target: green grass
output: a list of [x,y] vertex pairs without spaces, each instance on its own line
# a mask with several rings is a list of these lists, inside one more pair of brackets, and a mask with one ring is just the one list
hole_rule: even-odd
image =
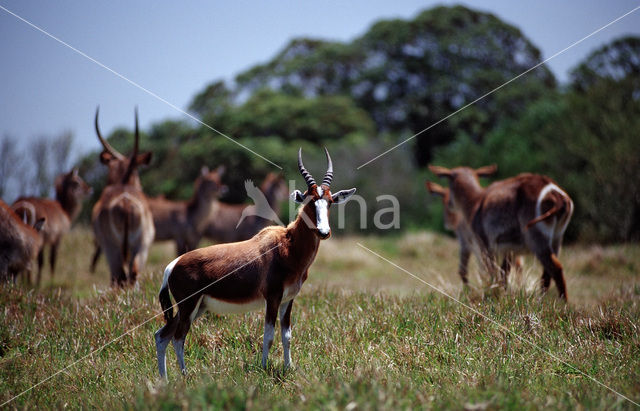
[[[457,275],[457,245],[453,239],[429,233],[415,233],[400,237],[333,238],[323,243],[308,280],[294,304],[292,354],[295,367],[285,374],[278,332],[267,371],[259,368],[264,314],[259,312],[223,317],[208,314],[196,322],[187,337],[186,358],[189,375],[181,378],[171,347],[168,351],[169,384],[157,380],[153,332],[163,324],[160,316],[7,404],[12,408],[239,408],[328,408],[332,409],[461,408],[629,408],[633,405],[564,364],[511,335],[478,314],[440,294],[355,245],[358,241],[493,319],[524,338],[635,401],[640,401],[640,280],[640,245],[627,245],[607,247],[574,246],[564,249],[561,259],[565,265],[570,301],[569,306],[557,300],[555,287],[543,298],[536,292],[540,268],[529,258],[521,277],[513,278],[509,292],[486,290],[477,274],[471,276],[475,286],[463,293]],[[0,400],[4,402],[161,312],[156,298],[163,266],[172,259],[172,245],[155,245],[138,287],[124,291],[109,289],[106,265],[102,261],[95,276],[87,272],[92,250],[91,233],[80,227],[65,239],[58,274],[52,282],[46,270],[46,283],[39,292],[23,286],[0,286]]]

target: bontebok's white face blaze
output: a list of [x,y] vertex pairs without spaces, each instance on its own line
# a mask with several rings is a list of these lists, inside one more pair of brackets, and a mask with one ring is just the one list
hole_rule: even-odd
[[321,198],[315,201],[316,215],[316,225],[318,230],[321,235],[325,236],[330,233],[330,228],[328,218],[328,201],[322,198],[323,192],[322,188],[318,187],[317,190],[318,194]]

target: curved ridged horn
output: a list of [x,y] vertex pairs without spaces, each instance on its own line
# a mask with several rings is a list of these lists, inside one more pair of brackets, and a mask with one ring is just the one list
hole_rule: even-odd
[[134,150],[132,155],[132,159],[136,158],[138,154],[139,144],[139,134],[138,113],[138,109],[136,105],[135,110],[135,131]]
[[139,135],[138,114],[138,110],[136,105],[135,110],[135,126],[134,145],[133,152],[130,159],[128,167],[123,177],[122,182],[126,184],[137,166],[137,159],[139,148]]
[[308,187],[310,188],[314,185],[316,185],[316,183],[313,177],[306,169],[303,164],[302,159],[301,149],[300,147],[298,154],[298,166],[299,170],[306,182]]
[[95,128],[98,138],[102,145],[104,149],[115,157],[119,160],[123,160],[126,158],[111,146],[102,136],[100,132],[98,123],[99,109],[99,105],[96,110],[95,120],[94,125],[95,123]]
[[332,161],[328,151],[326,147],[324,147],[327,159],[328,165],[328,167],[325,175],[323,179],[322,184],[328,186],[326,187],[330,187],[333,177],[333,170]]

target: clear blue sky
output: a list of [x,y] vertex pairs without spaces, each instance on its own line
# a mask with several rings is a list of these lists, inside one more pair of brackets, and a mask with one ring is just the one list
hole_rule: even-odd
[[[162,1],[46,1],[0,0],[1,5],[181,108],[185,110],[193,95],[214,79],[231,79],[240,71],[270,58],[293,37],[304,36],[347,41],[364,33],[374,21],[385,18],[408,18],[435,4],[454,4],[453,2],[356,0],[342,1]],[[169,118],[183,118],[182,114],[0,9],[0,134],[8,133],[22,144],[39,135],[54,135],[64,130],[72,130],[78,151],[84,152],[99,147],[92,124],[96,105],[101,105],[101,124],[104,135],[117,126],[132,127],[133,107],[139,105],[141,127]],[[528,1],[497,0],[461,3],[473,8],[491,12],[520,29],[548,57],[637,6],[639,1]],[[619,36],[629,34],[640,35],[640,10],[551,61],[549,66],[560,81],[566,81],[568,70],[595,48]]]

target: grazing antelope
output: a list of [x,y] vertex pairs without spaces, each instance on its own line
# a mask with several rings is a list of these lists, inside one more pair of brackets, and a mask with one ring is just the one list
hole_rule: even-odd
[[42,238],[38,233],[43,227],[45,221],[44,217],[39,219],[32,226],[21,220],[18,216],[4,201],[0,200],[0,281],[5,281],[10,279],[15,282],[17,277],[21,272],[25,272],[30,279],[32,261],[42,245]]
[[40,233],[43,238],[43,244],[37,255],[38,269],[36,284],[40,285],[42,269],[44,261],[44,249],[46,245],[50,246],[49,260],[52,279],[54,275],[58,248],[62,238],[70,229],[73,222],[81,211],[83,200],[89,196],[91,189],[79,175],[76,167],[69,172],[58,176],[55,181],[56,200],[31,197],[21,197],[11,206],[18,216],[29,216],[28,220],[31,225],[40,218],[46,218],[46,223]]
[[215,206],[214,201],[226,192],[227,187],[222,184],[221,177],[224,172],[224,166],[219,166],[215,171],[209,171],[208,167],[202,167],[200,176],[194,182],[194,192],[192,198],[188,201],[171,201],[162,197],[148,198],[149,206],[152,214],[156,232],[154,241],[175,240],[177,255],[183,254],[196,248],[204,230],[210,214]]
[[245,182],[245,187],[249,196],[254,200],[255,204],[248,206],[244,204],[228,204],[216,201],[203,232],[204,236],[218,243],[235,242],[245,240],[250,238],[273,221],[279,222],[280,204],[288,195],[288,188],[282,176],[275,173],[269,173],[265,178],[259,190],[250,182]]
[[[543,293],[548,289],[552,278],[555,282],[561,298],[568,300],[562,266],[558,259],[562,239],[573,212],[573,201],[550,177],[532,174],[523,174],[493,183],[484,189],[479,182],[479,177],[493,174],[497,169],[496,165],[483,167],[475,170],[467,167],[460,167],[452,169],[430,165],[429,169],[439,177],[446,177],[449,181],[450,197],[449,201],[450,207],[462,217],[461,222],[472,241],[474,253],[489,272],[493,273],[497,255],[530,251],[538,258],[544,269],[541,282]],[[506,287],[510,259],[506,259],[508,265],[502,267],[500,280]]]
[[[473,245],[473,235],[464,223],[462,214],[453,207],[450,201],[450,190],[428,180],[425,185],[431,194],[442,197],[444,217],[444,225],[446,229],[454,232],[459,243],[460,249],[458,272],[464,284],[468,285],[468,265],[471,252]],[[501,268],[504,272],[508,273],[512,265],[515,265],[516,271],[520,273],[522,265],[522,258],[511,253],[505,253]]]
[[[331,194],[330,189],[333,173],[331,158],[325,148],[328,164],[328,169],[320,186],[302,164],[301,149],[298,154],[298,167],[307,184],[307,190],[304,194],[296,189],[290,196],[298,203],[302,203],[297,218],[286,227],[274,226],[265,228],[249,240],[234,243],[220,244],[192,251],[175,259],[166,267],[159,297],[164,314],[166,324],[155,333],[158,366],[161,377],[166,378],[166,349],[170,341],[173,343],[181,370],[185,374],[184,351],[185,338],[193,321],[205,311],[211,311],[218,314],[239,313],[266,307],[262,357],[262,366],[266,369],[268,353],[273,341],[276,318],[279,313],[284,354],[284,368],[290,367],[290,318],[293,302],[308,274],[308,270],[318,251],[320,240],[328,238],[331,234],[328,217],[330,205],[344,202],[354,193],[356,188]],[[174,317],[170,293],[177,302],[178,312]]]
[[[98,124],[99,109],[96,109],[95,127],[98,138],[103,147],[100,157],[101,162],[108,167],[108,175],[107,184],[92,211],[92,223],[97,244],[105,253],[111,273],[111,283],[122,287],[127,280],[133,285],[136,281],[138,272],[146,262],[149,248],[153,240],[155,232],[151,213],[145,196],[142,190],[137,170],[138,166],[149,164],[151,157],[150,151],[139,155],[139,134],[137,108],[135,112],[135,132],[133,154],[128,158],[117,151],[101,136]],[[125,271],[125,264],[128,265],[128,277]]]

